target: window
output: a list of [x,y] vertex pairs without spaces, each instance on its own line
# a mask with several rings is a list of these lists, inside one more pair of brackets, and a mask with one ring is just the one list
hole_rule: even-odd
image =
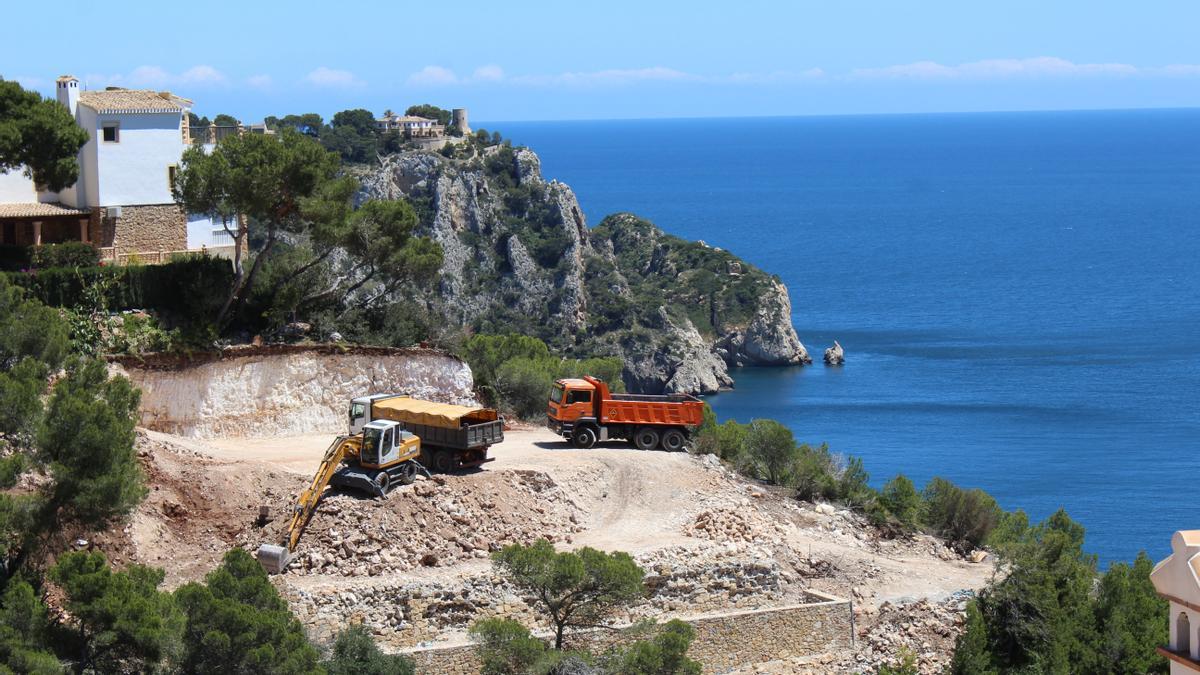
[[175,188],[178,169],[178,165],[168,165],[168,185],[169,189],[173,191]]
[[119,124],[115,122],[102,124],[102,137],[104,142],[109,142],[114,143],[119,142]]
[[568,404],[579,403],[591,403],[591,391],[571,391],[568,395]]
[[552,388],[550,396],[552,402],[557,403],[561,403],[563,396],[563,388],[561,385],[557,385]]
[[353,419],[357,419],[363,417],[365,413],[365,406],[360,403],[354,403],[351,408],[350,417]]
[[1190,631],[1189,618],[1185,612],[1181,612],[1177,617],[1176,628],[1176,640],[1175,651],[1179,653],[1190,654]]

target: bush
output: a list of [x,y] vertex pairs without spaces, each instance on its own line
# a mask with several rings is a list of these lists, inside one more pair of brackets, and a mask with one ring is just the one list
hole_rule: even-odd
[[7,278],[13,285],[23,288],[32,297],[51,307],[74,307],[87,289],[104,279],[114,279],[113,284],[100,283],[106,290],[105,306],[112,310],[141,309],[152,310],[177,325],[190,328],[211,325],[232,282],[233,269],[228,260],[201,255],[185,257],[162,265],[81,268],[77,269],[57,268],[20,273],[8,273]]
[[999,521],[1002,513],[994,499],[984,491],[977,489],[965,490],[942,478],[934,477],[924,488],[924,522],[958,552],[964,554],[983,545]]
[[777,485],[784,484],[790,477],[799,453],[791,430],[774,420],[756,419],[750,423],[743,442],[742,462],[749,474]]
[[518,621],[502,618],[491,618],[478,621],[470,627],[469,634],[479,654],[481,663],[480,675],[507,675],[511,673],[522,673],[527,671],[545,657],[548,647],[544,641],[533,636],[527,628]]
[[340,631],[335,640],[330,658],[322,663],[327,675],[413,675],[415,668],[413,660],[403,655],[388,655],[383,653],[374,642],[369,632],[362,625],[355,625]]
[[836,463],[826,443],[814,448],[804,443],[799,449],[799,455],[792,473],[792,483],[796,490],[797,499],[811,502],[823,499],[835,499],[838,493],[836,474]]
[[85,268],[98,266],[100,259],[100,253],[98,249],[85,242],[66,242],[32,247],[31,262],[32,267],[41,269],[50,268]]
[[920,496],[911,480],[901,474],[896,476],[885,484],[880,494],[880,503],[902,528],[908,531],[914,530],[919,523],[922,502]]

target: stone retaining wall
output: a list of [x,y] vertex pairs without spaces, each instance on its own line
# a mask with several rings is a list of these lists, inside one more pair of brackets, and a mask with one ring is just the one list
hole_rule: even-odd
[[187,250],[187,220],[179,204],[155,205],[122,206],[120,217],[108,217],[101,220],[100,247],[113,247],[118,254]]
[[[739,666],[790,657],[816,655],[850,647],[852,630],[851,617],[852,609],[849,601],[810,591],[811,602],[794,606],[704,616],[684,619],[696,630],[696,636],[687,655],[703,663],[705,673],[726,673]],[[473,644],[406,650],[416,662],[418,674],[472,675],[479,672],[480,665]],[[594,653],[650,636],[627,627],[617,631],[596,630],[577,633],[569,637],[567,647],[585,649]]]

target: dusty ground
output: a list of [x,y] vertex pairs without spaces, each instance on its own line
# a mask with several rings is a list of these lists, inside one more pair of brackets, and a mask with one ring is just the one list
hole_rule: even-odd
[[[785,493],[747,482],[714,461],[681,453],[643,452],[609,443],[590,450],[575,450],[544,429],[510,430],[483,471],[416,482],[379,501],[335,493],[326,498],[300,545],[300,557],[278,581],[304,603],[311,624],[339,609],[313,600],[357,585],[356,576],[382,587],[423,585],[455,600],[445,609],[422,607],[419,617],[380,612],[375,630],[395,633],[397,642],[460,640],[471,611],[510,607],[483,596],[504,594],[490,574],[488,552],[508,543],[546,537],[567,548],[584,545],[633,553],[652,575],[672,575],[671,591],[657,592],[627,617],[778,605],[797,599],[808,586],[855,599],[859,620],[857,653],[827,655],[811,662],[760,664],[759,672],[852,672],[889,659],[902,643],[913,649],[929,671],[939,666],[952,643],[963,591],[983,586],[993,566],[962,561],[931,538],[886,542],[849,512],[798,503]],[[231,545],[250,547],[280,538],[285,512],[296,491],[310,478],[333,435],[320,434],[262,439],[239,438],[199,441],[145,431],[140,444],[153,490],[125,532],[98,538],[97,543],[117,560],[164,566],[171,586],[202,577]],[[269,505],[276,517],[263,527],[255,523],[260,505]],[[717,593],[701,588],[714,574],[727,582]]]

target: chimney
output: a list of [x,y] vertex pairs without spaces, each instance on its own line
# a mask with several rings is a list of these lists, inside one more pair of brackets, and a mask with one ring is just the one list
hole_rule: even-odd
[[63,75],[58,78],[56,91],[58,103],[66,107],[73,118],[75,118],[79,95],[79,83],[78,79],[70,75]]

